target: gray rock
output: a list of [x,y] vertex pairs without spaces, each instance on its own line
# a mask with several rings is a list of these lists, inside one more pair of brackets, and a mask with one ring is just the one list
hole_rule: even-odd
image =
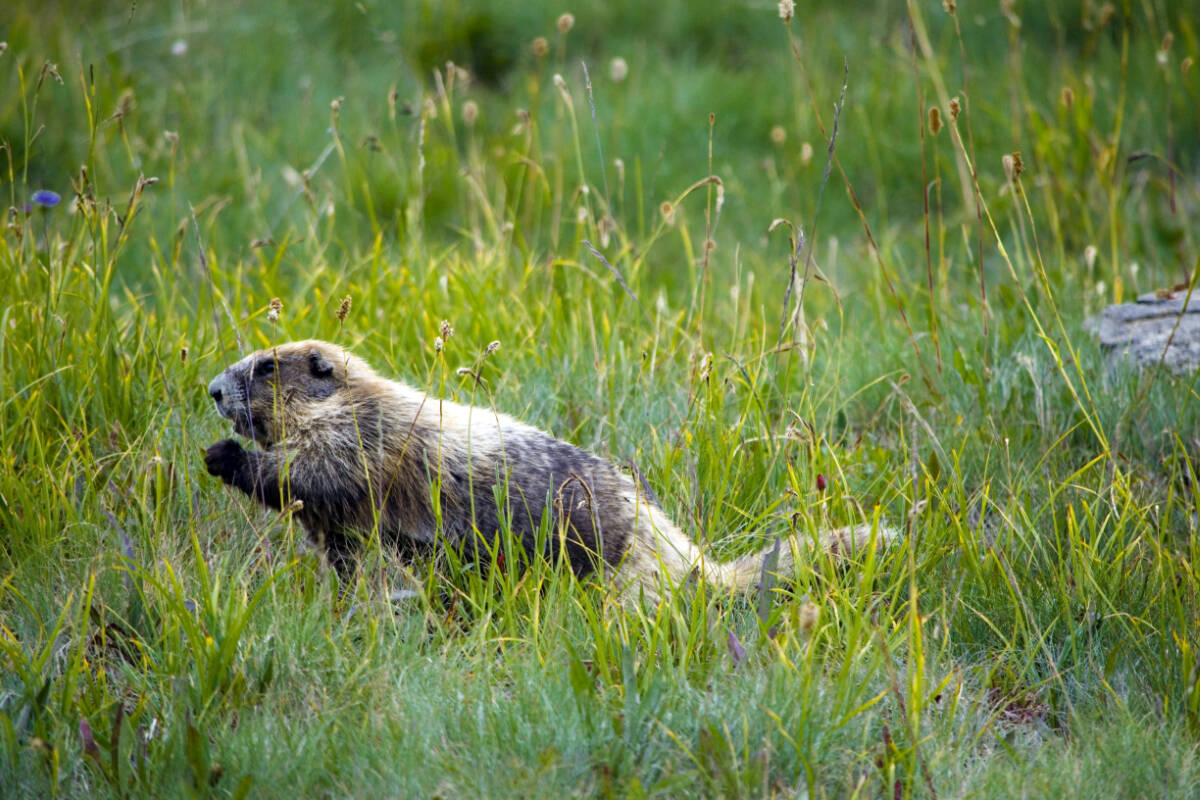
[[1130,358],[1140,367],[1162,364],[1176,374],[1190,374],[1200,368],[1200,291],[1195,292],[1189,300],[1186,291],[1163,291],[1139,296],[1136,302],[1110,306],[1099,315],[1086,320],[1083,327],[1097,336],[1102,347],[1114,358]]

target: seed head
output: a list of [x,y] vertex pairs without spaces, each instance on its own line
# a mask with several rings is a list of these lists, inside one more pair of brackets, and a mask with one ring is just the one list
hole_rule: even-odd
[[778,5],[778,12],[781,19],[785,24],[789,24],[794,15],[795,4],[793,0],[779,0]]
[[935,136],[939,133],[943,126],[940,110],[937,106],[930,106],[928,113],[928,125],[931,135]]
[[663,201],[660,205],[660,210],[665,222],[668,226],[672,226],[675,221],[675,207],[668,201]]
[[943,7],[946,12],[952,15],[954,15],[956,11],[956,0],[943,0]]
[[1093,269],[1098,255],[1098,248],[1094,245],[1088,245],[1084,251],[1084,262],[1090,272]]
[[810,602],[806,602],[800,609],[799,614],[799,624],[801,631],[807,634],[811,633],[818,621],[820,614],[820,610],[818,606]]
[[1018,179],[1024,170],[1022,156],[1020,151],[1016,151],[1011,154],[1013,169],[1013,177]]
[[569,13],[564,13],[557,19],[557,27],[560,33],[565,35],[571,30],[575,23],[575,19],[573,15]]
[[1064,86],[1061,91],[1060,95],[1060,99],[1065,108],[1070,111],[1073,107],[1075,97],[1072,88],[1068,86]]
[[186,363],[189,353],[189,348],[185,345],[180,348],[180,357],[181,363]]
[[443,337],[439,336],[434,339],[434,346],[435,352],[440,353],[444,350],[444,342]]
[[553,77],[553,82],[556,87],[561,91],[565,91],[566,87],[566,82],[563,76],[559,73],[555,73]]
[[539,36],[534,39],[531,44],[531,49],[534,55],[538,58],[542,58],[548,53],[549,49],[548,41],[545,37]]
[[772,143],[778,146],[783,145],[786,141],[786,131],[782,125],[776,125],[771,128],[769,136]]
[[488,344],[484,352],[484,358],[489,357],[499,350],[501,344],[499,340],[494,340]]
[[473,127],[478,117],[479,111],[477,103],[472,100],[468,100],[462,104],[462,117],[464,124],[468,127]]
[[950,99],[949,106],[949,112],[952,120],[956,120],[961,110],[961,105],[959,99],[957,97]]
[[282,302],[279,297],[274,297],[269,303],[267,316],[268,320],[271,324],[276,324],[283,306]]
[[812,160],[814,153],[812,145],[808,141],[801,144],[800,154],[801,166],[807,166]]
[[443,340],[449,340],[454,334],[454,330],[451,324],[448,320],[443,320],[439,327],[439,332]]
[[628,65],[624,58],[616,57],[611,60],[610,65],[610,78],[615,83],[620,83],[624,81],[628,74]]
[[1002,156],[1002,163],[1006,178],[1010,182],[1012,182],[1015,176],[1015,165],[1013,157],[1011,154],[1006,154]]
[[336,313],[339,324],[342,324],[350,312],[352,302],[351,297],[348,293],[342,300]]
[[1172,32],[1167,32],[1164,37],[1161,44],[1161,50],[1165,52],[1169,51],[1173,43],[1173,39],[1174,37]]
[[1186,56],[1182,61],[1180,67],[1182,76],[1186,76],[1190,70],[1194,62],[1192,56]]

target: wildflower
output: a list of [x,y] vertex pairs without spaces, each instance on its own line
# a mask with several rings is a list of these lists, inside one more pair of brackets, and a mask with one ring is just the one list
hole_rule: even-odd
[[624,81],[628,74],[628,65],[624,58],[616,57],[611,60],[610,65],[610,78],[615,83],[620,83]]
[[51,208],[57,205],[61,200],[61,196],[56,192],[49,190],[41,190],[34,192],[31,199],[34,204],[47,208]]
[[827,481],[826,477],[822,474],[818,474],[816,477],[816,487],[819,492],[824,492],[827,487]]
[[548,53],[549,47],[548,40],[544,37],[541,36],[534,38],[531,44],[531,48],[534,55],[538,58],[542,58]]
[[785,24],[789,24],[794,15],[795,4],[793,0],[779,0],[778,5],[778,12],[781,19]]
[[561,34],[567,34],[574,25],[575,19],[573,15],[569,13],[564,13],[557,19],[557,27]]
[[269,322],[273,324],[277,323],[281,311],[283,306],[282,301],[277,296],[271,300],[269,304],[267,317]]
[[178,57],[185,55],[188,50],[188,45],[185,40],[179,39],[174,42],[171,47],[171,55]]

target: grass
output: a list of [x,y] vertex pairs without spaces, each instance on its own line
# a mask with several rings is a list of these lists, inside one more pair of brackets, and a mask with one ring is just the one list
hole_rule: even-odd
[[[0,248],[0,783],[10,796],[1139,796],[1192,797],[1200,783],[1200,690],[1195,379],[1107,363],[1080,323],[1107,303],[1190,280],[1196,263],[1197,173],[1197,33],[1190,9],[1153,1],[1121,6],[1066,3],[945,11],[933,4],[866,3],[779,20],[774,6],[617,2],[567,9],[534,2],[509,11],[470,3],[255,4],[246,8],[48,3],[11,10],[0,66],[0,192],[8,204]],[[356,585],[342,591],[288,516],[260,513],[204,475],[199,449],[229,434],[204,395],[207,381],[246,349],[310,335],[345,343],[383,370],[442,395],[500,408],[641,471],[677,522],[724,556],[875,515],[905,528],[904,544],[841,569],[818,559],[769,592],[729,598],[687,586],[657,608],[624,608],[548,563],[486,576],[452,558],[413,566],[424,590],[394,602],[405,568],[374,548]],[[25,206],[38,188],[64,195],[56,207]],[[432,344],[444,318],[456,329],[440,353]]]

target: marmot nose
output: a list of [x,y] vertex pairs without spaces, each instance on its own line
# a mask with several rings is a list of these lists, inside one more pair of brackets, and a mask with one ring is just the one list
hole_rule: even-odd
[[222,387],[222,382],[220,376],[209,384],[208,391],[210,395],[215,402],[220,402],[223,396]]

